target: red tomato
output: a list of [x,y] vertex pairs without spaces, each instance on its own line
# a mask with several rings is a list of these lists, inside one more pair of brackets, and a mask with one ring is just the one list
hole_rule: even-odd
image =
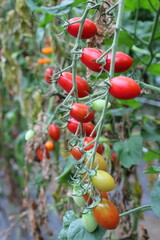
[[45,79],[48,84],[52,84],[52,80],[53,70],[50,66],[49,68],[46,68],[45,73]]
[[102,63],[97,63],[96,60],[101,56],[104,51],[99,49],[93,48],[84,48],[82,51],[82,55],[80,59],[83,64],[87,66],[87,67],[93,71],[98,72],[100,72],[102,68]]
[[102,228],[109,229],[114,229],[118,226],[120,218],[119,217],[119,213],[115,205],[110,201],[106,199],[102,198],[102,200],[97,206],[92,209],[94,216],[97,222]]
[[[58,83],[65,91],[69,93],[72,89],[73,85],[72,78],[72,73],[67,72],[63,72],[59,79],[58,78]],[[90,88],[88,84],[84,79],[77,75],[76,76],[76,81],[78,93],[78,97],[81,98],[86,96],[90,94]],[[75,93],[71,94],[74,95],[74,94]]]
[[[127,70],[131,67],[133,63],[133,59],[131,57],[124,53],[120,52],[116,52],[115,61],[114,72],[117,73],[125,72]],[[110,70],[111,61],[112,55],[112,53],[110,53],[107,55],[106,64],[104,68],[108,71]]]
[[79,148],[74,148],[70,150],[70,152],[75,159],[77,160],[81,159],[81,158],[84,153],[79,150]]
[[131,99],[136,97],[140,94],[141,90],[140,86],[132,79],[128,77],[122,76],[117,76],[119,77],[112,78],[110,82],[111,85],[109,89],[109,93],[114,97],[119,99],[123,99],[126,100]]
[[48,132],[51,138],[55,141],[57,141],[60,137],[61,131],[60,133],[60,128],[55,124],[51,124],[50,126],[49,124],[48,131]]
[[[98,72],[100,72],[102,68],[102,63],[97,63],[96,61],[104,52],[103,50],[94,48],[84,48],[82,51],[82,55],[80,59],[82,63],[84,63],[87,67],[93,71]],[[115,61],[114,73],[120,73],[125,71],[130,68],[133,62],[133,60],[131,57],[124,53],[120,52],[116,52]],[[108,53],[104,58],[106,59],[106,65],[104,65],[104,70],[105,68],[108,72],[110,69],[112,55],[112,53]]]
[[[71,118],[67,126],[68,130],[74,134],[76,133],[79,123],[78,121],[73,118]],[[90,122],[86,122],[88,123],[83,123],[83,130],[86,136],[90,136],[90,135],[94,129],[95,126]],[[94,131],[92,135],[92,137],[95,137],[96,135],[96,131]],[[80,129],[82,128],[79,128],[78,134],[80,134]]]
[[[83,195],[84,200],[87,202],[88,200],[88,198],[89,200],[89,205],[90,203],[91,205],[93,201],[92,197],[91,197],[90,196],[90,194],[88,191],[87,193]],[[107,199],[109,198],[107,193],[105,192],[101,192],[100,190],[100,193],[102,197],[102,198]],[[90,200],[89,198],[89,196],[90,198]]]
[[86,122],[90,122],[92,119],[93,121],[94,115],[93,109],[92,111],[87,105],[78,103],[74,103],[73,105],[72,103],[72,109],[70,111],[70,116],[75,119],[79,122],[85,123]]
[[53,150],[54,148],[54,143],[50,140],[48,140],[45,144],[45,148],[49,151]]
[[46,148],[46,150],[42,148],[44,147],[38,147],[36,150],[36,154],[39,161],[42,161],[44,157],[49,158],[50,156],[49,152]]
[[[81,39],[88,39],[92,37],[96,34],[97,30],[97,28],[95,24],[90,20],[89,19],[85,19],[81,36]],[[74,23],[68,26],[67,31],[70,34],[75,37],[79,36],[78,35],[79,28],[80,26],[80,22],[76,23]],[[71,23],[77,21],[81,19],[80,17],[74,17],[76,18],[69,19],[68,22]]]
[[[98,144],[98,146],[96,152],[99,152],[97,153],[102,154],[104,150],[104,146],[102,144]],[[95,139],[91,137],[86,137],[84,141],[84,146],[87,145]],[[94,147],[95,142],[93,143],[92,143],[88,146],[85,148],[85,151],[89,150]]]

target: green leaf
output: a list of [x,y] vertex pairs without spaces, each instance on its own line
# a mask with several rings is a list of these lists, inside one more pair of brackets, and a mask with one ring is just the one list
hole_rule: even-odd
[[144,173],[149,174],[156,174],[160,173],[160,167],[158,166],[153,166],[149,167],[145,172],[144,170]]
[[43,6],[36,10],[39,12],[44,11],[52,15],[61,15],[65,13],[68,13],[70,11],[70,7],[71,8],[74,1],[75,0],[63,0],[60,4],[53,7],[45,7]]
[[[154,8],[153,10],[152,6],[156,9],[158,8],[159,4],[159,0],[153,0],[149,1],[152,3],[150,4],[148,0],[141,0],[143,1],[139,1],[139,8],[147,9],[148,10],[152,12],[154,12]],[[127,11],[135,11],[136,9],[137,7],[138,9],[138,0],[132,0],[132,2],[129,0],[125,0],[124,10]]]
[[119,116],[130,115],[134,110],[134,108],[125,108],[127,109],[123,108],[119,108],[117,109],[113,109],[108,111],[107,114],[111,114],[113,116]]
[[145,153],[143,157],[143,161],[147,161],[147,162],[155,160],[155,159],[159,159],[160,157],[160,153],[156,152],[158,153],[151,151],[149,151]]
[[38,29],[37,27],[36,38],[37,44],[40,49],[42,47],[42,43],[45,31],[44,32],[44,28],[40,27]]
[[71,170],[75,162],[75,160],[71,157],[70,157],[67,162],[62,172],[56,179],[57,179],[59,183],[64,184],[68,184],[68,181],[72,179],[70,179]]
[[159,128],[158,130],[156,126],[152,126],[152,125],[145,122],[144,121],[142,128],[141,134],[142,136],[145,140],[158,141],[160,140],[160,131]]
[[126,31],[120,31],[119,41],[119,45],[126,46],[124,47],[129,46],[127,47],[131,48],[135,42],[132,38],[130,34]]
[[129,168],[133,165],[138,164],[142,158],[142,138],[139,136],[134,136],[136,137],[132,137],[123,142],[119,142],[115,143],[113,147],[116,152],[121,163],[125,168]]
[[155,185],[151,193],[151,206],[154,213],[159,217],[160,217],[160,181],[158,181]]
[[147,71],[153,74],[154,75],[160,76],[160,64],[158,63],[152,63],[149,67]]
[[31,11],[35,11],[38,7],[35,2],[36,1],[30,0],[25,0],[26,4],[30,9]]
[[83,226],[82,219],[77,219],[71,223],[68,230],[68,236],[67,240],[101,240],[103,237],[106,231],[106,230],[101,228],[101,227],[98,226],[96,230],[92,233],[89,233]]
[[40,28],[44,27],[53,20],[54,16],[50,14],[46,13],[45,13],[42,20],[40,20],[39,27],[42,27]]
[[65,227],[70,225],[72,222],[78,218],[72,210],[68,211],[67,211],[64,216],[63,219],[63,226],[65,226]]
[[117,102],[130,107],[132,108],[136,108],[140,107],[141,104],[136,100],[134,99],[127,100],[123,100],[117,99]]

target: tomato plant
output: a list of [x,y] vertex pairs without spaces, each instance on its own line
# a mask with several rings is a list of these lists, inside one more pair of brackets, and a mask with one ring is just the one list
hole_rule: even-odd
[[103,198],[101,202],[95,207],[93,209],[93,213],[95,218],[97,222],[101,227],[109,230],[114,229],[118,226],[120,220],[118,211],[116,207],[112,202],[108,200]]
[[92,211],[89,211],[89,212],[82,214],[82,220],[84,228],[89,232],[94,232],[96,229],[98,225],[96,220]]
[[[63,72],[61,76],[60,76],[58,80],[58,84],[68,93],[72,90],[73,86],[73,77],[72,73],[67,72]],[[84,79],[77,75],[76,76],[76,82],[77,86],[78,96],[80,98],[87,96],[89,93],[90,95],[90,88],[88,84]],[[71,94],[74,95],[74,94],[75,93]]]
[[45,73],[45,79],[48,84],[52,84],[52,80],[53,70],[50,66],[49,68],[46,68]]
[[99,191],[104,191],[108,192],[113,190],[115,188],[115,184],[114,180],[112,176],[106,172],[101,170],[97,170],[97,171],[96,175],[95,175],[91,177],[92,183],[96,189],[101,190]]
[[111,86],[109,89],[109,93],[116,98],[123,99],[127,100],[130,99],[137,97],[139,95],[140,95],[141,90],[139,84],[138,86],[137,82],[132,79],[128,77],[122,76],[117,76],[119,77],[112,78],[110,82]]
[[86,123],[84,122],[89,122],[94,119],[94,114],[93,110],[89,108],[90,107],[84,104],[76,103],[72,104],[72,106],[70,112],[70,116],[75,119],[79,122]]
[[48,130],[49,136],[55,141],[56,141],[60,138],[61,132],[59,127],[55,124],[51,124],[50,126],[49,124]]
[[[90,20],[89,19],[85,19],[85,20],[82,31],[81,38],[82,39],[88,39],[92,37],[96,34],[97,30],[97,28],[95,24]],[[72,23],[81,19],[80,17],[76,17],[74,18],[68,20],[68,21],[70,24],[67,29],[67,32],[72,35],[72,36],[77,37],[80,25],[80,22],[74,23]]]
[[[72,117],[69,121],[69,122],[67,126],[68,130],[74,134],[76,133],[76,132],[79,134],[80,134],[81,130],[80,127],[78,131],[78,133],[77,131],[77,130],[79,126],[80,123],[76,120],[73,118]],[[82,132],[83,130],[86,136],[90,136],[90,135],[93,131],[92,138],[93,137],[97,136],[96,135],[96,131],[93,132],[94,129],[96,127],[90,122],[86,122],[88,123],[83,123],[83,127]]]

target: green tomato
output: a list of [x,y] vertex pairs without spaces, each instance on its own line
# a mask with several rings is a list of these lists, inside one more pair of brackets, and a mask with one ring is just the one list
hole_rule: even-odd
[[82,214],[82,222],[85,229],[89,232],[94,232],[96,229],[98,225],[96,220],[92,211],[88,212],[84,214]]
[[[99,112],[102,112],[105,104],[105,100],[101,99],[99,99],[92,102],[92,109]],[[109,108],[111,105],[109,101],[108,104],[107,108]]]
[[74,196],[79,194],[79,191],[77,190],[81,189],[77,186],[74,186],[73,189],[73,199],[77,206],[81,207],[85,205],[85,201],[83,197],[81,196]]
[[106,172],[102,170],[97,170],[97,171],[96,175],[92,176],[91,178],[93,186],[98,190],[108,192],[113,190],[114,188],[115,190],[115,182],[112,176]]
[[25,135],[25,139],[26,141],[30,140],[34,137],[35,133],[34,130],[31,129],[27,131]]

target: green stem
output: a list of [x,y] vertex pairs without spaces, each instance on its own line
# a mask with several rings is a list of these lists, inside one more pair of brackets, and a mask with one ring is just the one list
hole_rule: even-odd
[[151,49],[152,47],[153,42],[157,27],[157,26],[159,22],[158,19],[159,21],[160,11],[160,6],[157,11],[157,13],[155,17],[153,26],[151,36],[149,42],[148,48]]
[[120,214],[120,217],[122,217],[126,215],[130,214],[137,211],[145,211],[153,209],[151,207],[151,205],[143,205],[145,206],[141,206],[130,210]]
[[160,93],[160,88],[158,87],[156,87],[152,85],[141,82],[140,81],[140,85],[145,88],[156,92]]

